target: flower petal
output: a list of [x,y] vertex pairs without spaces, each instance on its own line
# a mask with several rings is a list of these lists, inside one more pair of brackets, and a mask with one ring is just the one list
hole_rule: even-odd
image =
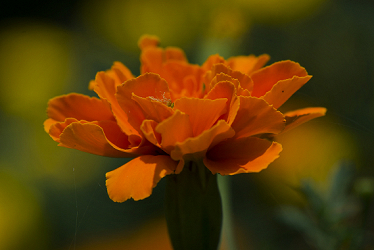
[[176,101],[174,105],[174,109],[186,113],[189,117],[192,126],[193,136],[196,136],[200,134],[204,131],[212,127],[212,125],[216,123],[219,117],[226,112],[227,112],[226,108],[227,98],[221,98],[213,100],[208,99],[186,98],[181,98]]
[[147,119],[146,114],[144,114],[142,109],[137,102],[133,100],[133,94],[144,98],[149,97],[153,99],[161,102],[165,102],[170,100],[170,96],[167,84],[159,75],[152,73],[147,73],[134,79],[129,80],[117,87],[117,91],[116,96],[118,102],[123,112],[127,115],[129,123],[140,133],[140,127],[144,119]]
[[177,160],[182,160],[189,161],[193,160],[197,161],[204,157],[207,150],[225,139],[233,137],[235,133],[233,129],[223,120],[221,120],[211,128],[203,132],[196,137],[191,138],[191,137],[186,140],[182,142],[176,143],[175,148],[171,151],[170,155],[172,159]]
[[68,95],[59,96],[52,99],[48,102],[48,106],[47,111],[48,117],[54,120],[62,122],[67,118],[74,118],[78,120],[94,121],[103,120],[115,120],[110,108],[107,102],[101,100],[94,97],[91,98],[87,96],[81,94],[77,94],[73,93]]
[[[225,63],[225,59],[217,54],[216,54],[208,57],[206,61],[205,61],[201,67],[204,71],[206,71],[211,70],[213,65],[220,63]],[[208,83],[205,84],[209,84],[209,81]]]
[[211,71],[208,71],[204,76],[204,82],[209,84],[207,87],[209,87],[207,90],[209,91],[211,86],[210,84],[212,80],[213,80],[215,76],[221,73],[223,73],[230,76],[235,79],[236,79],[240,82],[240,86],[245,89],[246,89],[250,92],[252,91],[253,87],[253,82],[251,78],[247,75],[239,71],[234,71],[224,64],[220,63],[221,64],[217,64],[213,65]]
[[141,36],[138,42],[138,45],[141,50],[143,50],[147,48],[148,47],[157,47],[159,44],[159,38],[157,36],[149,35],[144,35],[142,36]]
[[158,124],[156,121],[152,120],[144,120],[141,126],[141,129],[146,139],[150,142],[156,146],[161,147],[161,137],[160,133],[156,132],[156,127]]
[[201,79],[203,72],[201,68],[197,65],[193,65],[183,61],[171,61],[163,64],[163,74],[162,76],[167,82],[173,98],[172,99],[173,101],[183,96],[188,97],[198,97],[203,93],[203,89]]
[[252,93],[252,96],[258,97],[265,96],[266,92],[270,91],[275,84],[279,81],[292,78],[296,76],[302,77],[307,76],[306,70],[297,63],[290,61],[280,61],[259,70],[255,72],[251,75],[254,85]]
[[[123,133],[115,122],[109,121],[90,123],[83,121],[70,123],[68,126],[67,125],[60,135],[60,146],[71,148],[90,153],[103,156],[116,157],[134,157],[134,155],[142,152],[136,152],[137,148],[128,148],[130,144],[127,136]],[[142,149],[145,152],[152,152],[152,147],[149,146]]]
[[[44,127],[46,132],[50,135],[53,140],[60,143],[60,136],[64,129],[69,125],[74,122],[79,122],[77,119],[73,118],[68,118],[63,122],[56,121],[52,119],[47,119],[44,123]],[[86,123],[86,121],[81,121],[81,123]]]
[[311,108],[306,108],[293,111],[285,113],[284,115],[286,120],[286,124],[285,129],[281,132],[283,133],[300,125],[312,119],[319,117],[324,116],[326,112],[326,108],[320,107],[313,107]]
[[211,99],[213,100],[221,98],[226,98],[227,100],[226,105],[226,109],[229,111],[224,114],[224,115],[219,118],[223,119],[228,122],[230,126],[234,120],[236,115],[239,108],[239,100],[236,95],[236,89],[233,83],[229,81],[222,81],[217,83],[214,86],[206,96],[205,98],[207,99]]
[[271,90],[266,93],[262,98],[268,102],[269,104],[274,106],[274,108],[278,108],[284,103],[299,89],[313,76],[307,75],[309,76],[302,77],[294,76],[293,78],[279,81],[273,86]]
[[104,72],[97,72],[95,80],[96,84],[95,91],[99,96],[100,98],[105,99],[110,103],[111,107],[113,113],[116,118],[118,124],[121,128],[123,132],[129,135],[139,135],[139,131],[136,130],[136,127],[128,120],[130,119],[127,113],[123,111],[118,102],[115,96],[117,89],[117,85],[114,80],[114,79]]
[[188,115],[177,110],[176,110],[174,114],[170,117],[157,125],[156,132],[160,133],[162,138],[161,145],[163,150],[169,153],[175,146],[177,142],[181,142],[185,140],[189,137],[193,136],[192,126],[191,125],[190,120]]
[[284,128],[285,124],[284,117],[281,112],[278,111],[271,106],[262,99],[254,97],[249,97],[239,96],[240,106],[234,121],[232,124],[232,127],[236,132],[235,138],[246,137],[252,136],[265,133],[269,133],[276,134],[281,132]]
[[155,120],[156,122],[160,122],[166,119],[172,115],[173,114],[173,110],[162,102],[153,100],[149,97],[145,98],[140,97],[134,94],[133,93],[132,99],[136,101],[142,109],[144,114],[147,119]]
[[204,159],[204,164],[213,174],[218,173],[222,175],[232,175],[240,173],[258,172],[264,169],[279,156],[279,154],[282,150],[282,146],[275,142],[271,142],[267,140],[254,137],[246,137],[248,138],[243,138],[225,141],[210,149]]
[[148,72],[153,72],[158,74],[163,75],[162,64],[168,61],[182,61],[187,62],[187,60],[183,50],[173,47],[169,47],[164,49],[154,46],[159,44],[157,39],[153,37],[145,37],[138,43],[142,51],[140,58],[141,64],[141,74]]
[[106,184],[109,197],[116,202],[123,202],[131,198],[135,200],[140,200],[150,196],[154,187],[156,186],[160,179],[169,174],[171,174],[177,169],[178,162],[172,160],[169,156],[163,155],[154,156],[150,155],[144,155],[134,159],[120,167],[106,174]]
[[269,55],[265,54],[264,54],[257,57],[253,55],[245,56],[240,56],[232,57],[227,60],[227,62],[231,69],[243,72],[244,73],[249,75],[262,67],[269,61],[270,57]]

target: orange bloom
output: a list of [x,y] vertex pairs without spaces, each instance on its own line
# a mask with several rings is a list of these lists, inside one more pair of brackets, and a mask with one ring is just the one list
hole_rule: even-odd
[[49,117],[44,124],[45,130],[59,145],[103,156],[133,158],[130,162],[108,173],[106,184],[110,198],[115,201],[122,202],[130,198],[137,200],[147,198],[160,179],[167,175],[180,173],[186,162],[193,161],[206,166],[213,174],[230,175],[241,173],[258,172],[265,168],[278,157],[282,149],[279,143],[272,141],[274,136],[312,119],[325,114],[326,108],[306,108],[283,114],[277,110],[285,101],[311,78],[303,67],[293,61],[282,61],[263,68],[269,59],[269,55],[232,57],[226,60],[217,55],[210,56],[202,66],[190,64],[181,49],[171,47],[164,49],[158,47],[158,38],[150,36],[145,36],[140,39],[139,46],[141,50],[141,75],[135,78],[126,66],[116,61],[110,70],[97,73],[95,80],[91,81],[89,87],[97,93],[98,98],[75,94],[64,95],[49,100],[47,112]]

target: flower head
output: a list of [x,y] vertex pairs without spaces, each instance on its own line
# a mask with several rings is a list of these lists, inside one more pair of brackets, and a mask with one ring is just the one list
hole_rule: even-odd
[[277,158],[282,149],[281,145],[273,140],[274,136],[293,128],[307,121],[325,114],[326,108],[306,108],[283,114],[277,109],[311,78],[303,67],[293,61],[283,61],[264,67],[269,58],[268,54],[257,57],[252,55],[233,57],[226,60],[218,55],[211,55],[202,66],[190,64],[182,50],[171,47],[164,49],[158,47],[158,38],[144,35],[139,42],[141,53],[141,75],[135,78],[128,68],[119,62],[115,62],[110,70],[97,73],[95,80],[90,82],[89,88],[95,91],[99,98],[76,94],[63,95],[49,100],[47,112],[49,117],[44,124],[45,130],[59,145],[103,156],[133,158],[130,162],[108,173],[106,182],[109,196],[113,201],[122,202],[130,198],[137,200],[147,198],[160,179],[167,175],[180,173],[186,162],[192,161],[202,163],[214,174],[229,175],[261,171]]

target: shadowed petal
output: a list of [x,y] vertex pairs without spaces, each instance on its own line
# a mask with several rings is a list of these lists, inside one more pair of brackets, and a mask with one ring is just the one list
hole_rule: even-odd
[[262,98],[265,100],[276,109],[278,108],[284,103],[300,88],[313,76],[309,76],[302,77],[294,76],[293,78],[285,80],[278,81],[272,88],[272,89],[265,94]]
[[48,105],[47,111],[48,117],[54,120],[62,122],[67,118],[74,118],[78,120],[94,121],[103,120],[115,120],[110,108],[109,104],[105,101],[98,99],[94,97],[91,98],[87,96],[81,94],[77,94],[73,93],[68,95],[59,96],[49,100]]
[[196,161],[202,158],[210,147],[212,147],[225,139],[233,137],[235,133],[233,129],[223,120],[221,120],[211,128],[205,131],[196,137],[191,138],[191,137],[184,141],[176,144],[175,148],[171,151],[170,156],[175,160],[179,160],[183,159],[186,161],[194,160]]
[[169,156],[163,155],[154,156],[150,155],[144,155],[134,159],[122,166],[106,174],[106,184],[109,197],[116,202],[123,202],[131,198],[135,200],[140,200],[146,198],[151,195],[153,188],[156,186],[160,179],[169,174],[172,174],[177,168],[178,162],[172,160]]
[[295,76],[303,77],[308,75],[307,74],[306,70],[297,63],[290,61],[280,61],[254,72],[251,76],[254,85],[252,93],[251,92],[252,96],[258,97],[265,96],[266,92],[270,91],[275,84],[279,81],[293,78]]
[[204,164],[213,174],[218,173],[222,175],[232,175],[240,173],[258,172],[264,169],[279,156],[279,154],[282,150],[281,145],[275,142],[271,142],[267,140],[254,137],[247,137],[223,142],[210,149],[204,159]]
[[326,108],[320,107],[313,107],[311,108],[306,108],[293,111],[285,113],[284,115],[286,119],[286,124],[285,129],[281,132],[283,133],[300,125],[312,119],[319,117],[324,116],[326,112]]
[[208,99],[186,98],[181,98],[175,101],[174,109],[186,113],[189,117],[192,126],[193,136],[196,136],[200,134],[204,131],[212,127],[212,126],[218,119],[221,115],[227,112],[226,108],[227,98],[221,98],[213,100]]
[[240,106],[234,121],[232,124],[232,127],[236,132],[235,138],[246,137],[266,133],[279,134],[284,128],[285,124],[284,117],[281,112],[280,112],[275,109],[262,99],[254,97],[248,97],[240,96],[239,98]]

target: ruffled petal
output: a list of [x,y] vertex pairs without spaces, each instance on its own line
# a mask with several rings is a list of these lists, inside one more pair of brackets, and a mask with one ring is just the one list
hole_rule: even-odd
[[162,76],[167,82],[172,95],[172,99],[173,101],[183,96],[188,97],[199,97],[203,93],[203,89],[201,79],[203,72],[201,68],[197,65],[193,65],[183,61],[169,61],[163,65],[163,74]]
[[101,99],[105,99],[110,103],[111,107],[113,113],[116,118],[118,124],[121,128],[123,132],[129,135],[138,135],[139,137],[139,132],[129,120],[128,113],[124,112],[120,106],[115,96],[117,90],[117,86],[120,86],[115,83],[114,78],[112,78],[104,72],[98,72],[95,79],[96,84],[95,91]]
[[[204,71],[205,72],[212,69],[212,66],[219,63],[224,63],[226,62],[223,57],[222,57],[217,54],[216,54],[208,57],[206,61],[205,61],[201,67]],[[209,84],[209,82],[206,82],[206,84]]]
[[211,79],[210,85],[210,89],[211,89],[219,82],[224,81],[228,81],[232,83],[235,87],[237,89],[239,88],[240,84],[238,80],[222,72],[217,74],[216,74],[212,80]]
[[220,116],[227,112],[226,106],[227,100],[226,98],[221,98],[213,100],[208,99],[186,98],[181,98],[176,101],[174,105],[174,109],[186,113],[189,117],[192,126],[193,136],[196,136],[200,134],[204,131],[212,127],[213,124],[215,124]]
[[278,143],[254,137],[248,137],[232,140],[228,140],[221,143],[210,149],[203,161],[205,165],[213,174],[218,173],[222,175],[232,175],[240,173],[258,172],[264,169],[279,156],[279,154],[282,150],[282,146]]
[[240,106],[232,126],[236,133],[235,138],[246,137],[252,136],[265,133],[278,134],[284,129],[285,123],[283,114],[275,109],[267,103],[262,99],[254,97],[249,97],[239,96]]
[[142,109],[144,114],[147,119],[155,120],[156,122],[160,122],[166,119],[171,116],[173,113],[173,109],[165,105],[168,103],[164,103],[149,97],[145,98],[140,97],[134,94],[133,95],[132,99],[136,101]]
[[177,142],[182,142],[188,138],[193,136],[193,132],[189,117],[188,115],[178,110],[176,110],[174,114],[170,117],[157,125],[156,130],[157,133],[161,134],[162,141],[161,142],[162,149],[169,153],[175,146]]
[[284,103],[300,88],[307,82],[309,81],[312,76],[308,75],[309,76],[302,77],[294,76],[293,78],[279,81],[273,86],[271,90],[266,93],[262,98],[265,100],[276,109],[278,108]]
[[236,89],[233,83],[229,81],[222,81],[217,83],[216,83],[209,93],[207,94],[205,98],[215,100],[215,99],[226,98],[227,100],[226,104],[226,108],[228,111],[220,117],[220,119],[224,119],[230,126],[234,120],[236,115],[239,108],[239,100],[236,95]]
[[74,118],[78,120],[94,121],[103,120],[110,120],[115,121],[115,119],[109,105],[106,101],[101,100],[94,97],[91,98],[87,96],[81,94],[77,94],[73,93],[68,95],[59,96],[49,100],[48,105],[47,111],[48,117],[54,120],[62,122],[67,118]]
[[159,44],[159,38],[157,36],[149,35],[145,35],[141,36],[138,42],[138,47],[142,50],[143,50],[150,47],[157,47]]
[[264,54],[257,57],[253,55],[245,56],[240,56],[232,57],[227,60],[227,63],[231,69],[243,72],[244,73],[250,75],[255,71],[259,69],[265,65],[269,60],[270,56],[266,54]]
[[[235,71],[229,68],[227,65],[220,63],[221,64],[217,64],[213,65],[211,70],[207,72],[204,76],[204,82],[207,83],[211,83],[216,75],[223,73],[230,76],[235,79],[239,81],[240,85],[243,89],[247,89],[250,93],[252,91],[253,87],[253,82],[251,78],[247,75],[239,71]],[[210,87],[207,90],[209,91],[212,86],[210,84],[206,87]]]
[[121,84],[127,80],[135,78],[134,76],[128,68],[120,62],[116,61],[113,65],[110,70],[106,71],[107,74],[115,80],[115,85],[117,86]]
[[286,120],[286,124],[285,129],[281,132],[283,133],[300,125],[312,119],[319,117],[324,116],[327,110],[326,108],[320,107],[313,107],[311,108],[306,108],[293,111],[285,113],[284,115]]
[[150,155],[144,155],[134,159],[120,167],[106,174],[106,184],[109,197],[116,202],[123,202],[131,198],[135,200],[140,200],[149,197],[151,194],[153,189],[164,176],[171,174],[177,169],[178,162],[172,160],[169,156],[163,155],[154,156]]
[[137,96],[145,98],[149,97],[153,100],[165,103],[170,101],[170,95],[168,87],[166,82],[159,75],[152,73],[147,73],[134,79],[128,80],[123,85],[118,86],[116,96],[118,102],[123,112],[127,115],[129,123],[140,133],[140,127],[144,119],[148,119],[146,118],[147,113],[143,113],[143,110],[136,101],[133,100],[133,93]]
[[265,96],[266,92],[270,91],[277,82],[283,80],[290,79],[296,76],[302,77],[307,76],[307,71],[297,63],[290,61],[280,61],[259,70],[255,72],[251,75],[254,85],[253,90],[251,94],[256,97],[260,97]]
[[152,120],[144,120],[141,126],[141,129],[146,139],[150,142],[156,146],[161,147],[161,134],[155,131],[156,127],[158,124],[156,121]]
[[162,67],[165,62],[170,61],[182,61],[187,62],[187,60],[183,50],[173,47],[169,47],[164,49],[157,47],[159,42],[157,37],[151,36],[143,36],[140,40],[138,44],[142,51],[140,58],[141,64],[141,74],[148,72],[153,72],[158,74],[163,75],[163,71]]
[[188,138],[184,141],[176,144],[175,148],[170,153],[171,158],[175,160],[179,160],[183,159],[186,161],[197,161],[204,157],[207,150],[225,139],[230,138],[234,136],[235,132],[224,120],[221,120],[211,128],[205,131],[196,137]]
[[[84,121],[74,122],[70,123],[68,119],[65,123],[69,123],[63,130],[60,135],[60,146],[71,148],[90,153],[103,156],[116,157],[133,157],[139,152],[136,152],[137,148],[128,148],[130,144],[127,136],[123,133],[115,122],[109,121],[90,123]],[[143,151],[148,152],[153,152],[151,147],[150,147]],[[56,124],[56,126],[62,127],[66,124]]]

